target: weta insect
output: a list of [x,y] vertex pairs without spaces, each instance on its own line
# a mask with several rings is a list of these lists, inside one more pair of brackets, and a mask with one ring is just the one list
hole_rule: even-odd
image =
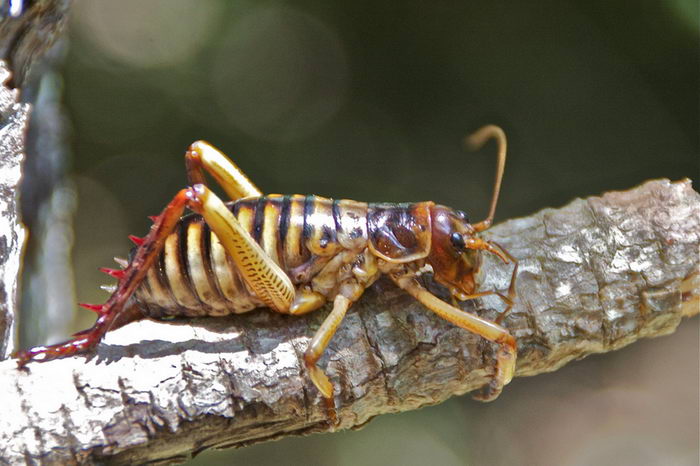
[[[383,273],[433,312],[456,325],[499,344],[494,377],[478,399],[494,400],[513,376],[516,357],[516,340],[500,325],[458,309],[455,299],[468,300],[496,294],[507,304],[501,319],[514,304],[517,261],[501,247],[477,236],[492,225],[506,159],[506,140],[501,128],[486,125],[467,140],[476,149],[492,137],[498,142],[498,163],[489,213],[485,220],[472,225],[463,212],[430,202],[399,204],[377,204],[299,195],[263,195],[238,167],[214,147],[203,141],[192,143],[185,155],[189,187],[178,192],[154,222],[145,238],[130,237],[136,245],[128,261],[121,259],[122,270],[101,269],[119,281],[105,305],[80,304],[98,314],[95,324],[64,343],[21,351],[17,355],[20,368],[32,361],[43,361],[91,351],[108,331],[145,316],[156,318],[171,316],[220,316],[265,307],[279,313],[299,315],[314,311],[332,299],[334,307],[312,339],[303,357],[309,376],[327,402],[329,414],[334,421],[333,385],[317,363],[350,306]],[[484,250],[515,266],[507,296],[495,290],[477,291],[474,277],[480,266]],[[425,268],[432,269],[435,280],[450,289],[453,305],[434,296],[416,280]],[[205,170],[220,184],[232,201],[224,203],[205,185]],[[182,216],[187,206],[195,213]]]

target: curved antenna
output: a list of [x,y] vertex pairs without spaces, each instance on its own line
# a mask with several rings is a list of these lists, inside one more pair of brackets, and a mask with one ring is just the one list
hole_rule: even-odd
[[474,225],[473,228],[478,232],[488,229],[492,224],[500,191],[501,183],[505,167],[507,143],[505,133],[500,127],[493,125],[488,125],[479,129],[466,138],[465,142],[468,149],[474,151],[479,149],[483,146],[485,142],[492,138],[496,140],[498,147],[497,157],[498,157],[493,193],[489,213],[486,219]]

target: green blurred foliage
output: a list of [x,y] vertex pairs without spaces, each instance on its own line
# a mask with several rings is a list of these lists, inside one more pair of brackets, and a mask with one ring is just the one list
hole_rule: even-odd
[[[193,140],[206,139],[228,153],[264,191],[383,201],[432,200],[467,211],[476,220],[486,214],[493,176],[493,147],[476,154],[465,153],[461,144],[465,134],[488,122],[503,126],[509,137],[510,151],[497,219],[519,216],[607,190],[626,189],[651,178],[698,177],[698,130],[698,4],[692,1],[640,1],[446,2],[198,1],[84,1],[76,3],[65,73],[65,95],[73,126],[74,167],[80,195],[76,250],[79,301],[100,302],[98,267],[109,263],[111,256],[128,250],[125,234],[146,231],[146,215],[157,213],[186,181],[182,155]],[[693,464],[697,459],[698,420],[697,365],[693,360],[674,394],[683,404],[641,419],[628,413],[650,402],[642,396],[619,395],[617,383],[655,380],[644,369],[655,365],[639,358],[665,345],[655,341],[607,357],[576,364],[544,380],[516,380],[497,403],[482,407],[463,397],[438,407],[377,420],[361,432],[291,440],[197,458],[192,464],[543,464],[588,464],[592,462],[626,464],[655,463]],[[550,426],[555,422],[572,425],[570,435]],[[697,338],[686,331],[683,344],[697,345]],[[645,365],[633,374],[624,369],[629,365]],[[544,437],[557,433],[557,447]],[[601,395],[612,386],[613,399]],[[669,353],[683,355],[682,347]]]

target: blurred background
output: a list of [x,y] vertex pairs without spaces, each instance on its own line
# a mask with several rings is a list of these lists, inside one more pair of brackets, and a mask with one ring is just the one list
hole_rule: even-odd
[[[176,0],[75,1],[62,85],[72,131],[73,177],[77,201],[74,254],[77,302],[101,302],[107,297],[98,286],[109,281],[96,270],[131,249],[126,234],[145,234],[149,225],[146,215],[156,214],[186,182],[183,152],[193,140],[206,139],[226,152],[267,193],[308,193],[370,201],[434,201],[465,210],[475,220],[486,216],[495,166],[493,147],[476,155],[463,151],[463,136],[486,123],[502,125],[509,137],[509,157],[496,220],[528,215],[544,207],[560,207],[575,197],[632,187],[651,178],[699,177],[699,20],[697,0],[619,2],[597,1],[485,2],[372,2]],[[361,431],[283,440],[238,450],[201,454],[189,464],[419,465],[506,464],[656,464],[695,465],[699,464],[700,412],[698,318],[685,322],[673,336],[639,342],[621,351],[573,363],[553,374],[515,380],[495,403],[484,405],[464,395],[433,408],[376,419]],[[78,311],[70,328],[55,329],[59,337],[92,324],[91,313]],[[25,334],[22,346],[42,343]]]

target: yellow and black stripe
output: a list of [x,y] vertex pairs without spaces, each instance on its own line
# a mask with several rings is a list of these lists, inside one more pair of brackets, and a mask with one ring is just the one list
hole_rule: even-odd
[[[227,204],[240,224],[297,285],[305,283],[332,257],[344,250],[362,251],[367,245],[367,204],[349,200],[334,200],[311,195],[269,195],[255,198],[247,198]],[[145,310],[152,317],[183,315],[187,316],[220,315],[245,312],[265,305],[248,288],[217,238],[199,215],[184,216],[172,234],[167,237],[163,251],[135,295]]]

